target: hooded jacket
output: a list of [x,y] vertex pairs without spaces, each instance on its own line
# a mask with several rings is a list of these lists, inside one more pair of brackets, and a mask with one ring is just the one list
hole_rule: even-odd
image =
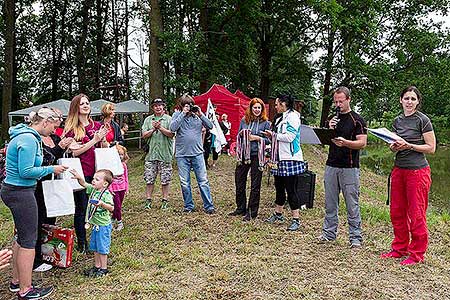
[[41,142],[42,142],[40,134],[34,129],[24,124],[20,124],[10,128],[9,133],[11,140],[8,146],[6,157],[6,177],[4,183],[16,186],[29,187],[36,185],[37,180],[44,176],[53,173],[54,169],[52,166],[41,167],[43,159],[42,147]]

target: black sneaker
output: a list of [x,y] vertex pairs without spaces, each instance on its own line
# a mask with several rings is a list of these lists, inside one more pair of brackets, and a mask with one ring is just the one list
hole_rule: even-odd
[[54,290],[54,289],[51,285],[50,287],[42,288],[36,288],[32,287],[26,294],[21,296],[19,292],[17,293],[18,297],[18,300],[37,299],[43,299],[51,295]]
[[12,292],[18,292],[20,290],[20,286],[19,283],[15,283],[17,284],[10,282],[9,287],[9,291]]
[[245,216],[246,214],[246,212],[245,211],[235,210],[227,214],[230,216]]
[[108,274],[109,273],[108,269],[96,269],[98,270],[89,277],[93,277],[97,278],[98,277],[102,277]]
[[95,273],[100,269],[98,268],[94,266],[94,267],[84,270],[83,274],[86,276],[91,277],[92,277],[94,273]]

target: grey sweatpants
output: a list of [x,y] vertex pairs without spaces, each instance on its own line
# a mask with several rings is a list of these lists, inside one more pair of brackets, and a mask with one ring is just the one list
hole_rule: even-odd
[[361,225],[361,220],[359,204],[360,171],[359,168],[337,168],[326,166],[324,175],[325,197],[325,204],[326,212],[323,227],[323,235],[330,240],[336,239],[338,226],[339,195],[341,190],[345,200],[347,212],[347,217],[349,228],[349,242],[356,241],[362,242]]

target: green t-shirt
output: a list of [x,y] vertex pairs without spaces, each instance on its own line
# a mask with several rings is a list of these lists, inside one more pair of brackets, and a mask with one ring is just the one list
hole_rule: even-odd
[[[89,222],[94,225],[105,226],[111,224],[111,212],[99,206],[98,205],[97,209]],[[86,192],[89,196],[89,199],[95,199],[103,201],[105,203],[110,205],[114,205],[113,200],[113,196],[108,190],[103,193],[101,200],[99,197],[102,191],[95,190],[91,184],[87,184]],[[87,208],[85,221],[87,222],[88,218],[89,211],[95,208],[93,204],[88,203]]]
[[[152,135],[147,141],[149,148],[148,154],[146,156],[145,161],[154,161],[171,162],[173,154],[173,138],[168,137],[159,131],[155,131]],[[164,113],[164,115],[160,116],[151,115],[146,118],[142,127],[142,132],[147,131],[153,129],[152,122],[161,120],[161,126],[165,128],[165,129],[169,129],[172,117]]]

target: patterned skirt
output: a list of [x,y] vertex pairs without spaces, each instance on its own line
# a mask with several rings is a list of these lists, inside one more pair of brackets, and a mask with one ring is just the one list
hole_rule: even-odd
[[305,172],[307,168],[305,163],[302,161],[279,161],[277,165],[277,169],[273,169],[272,168],[271,173],[276,176],[290,176],[297,175],[301,174]]

